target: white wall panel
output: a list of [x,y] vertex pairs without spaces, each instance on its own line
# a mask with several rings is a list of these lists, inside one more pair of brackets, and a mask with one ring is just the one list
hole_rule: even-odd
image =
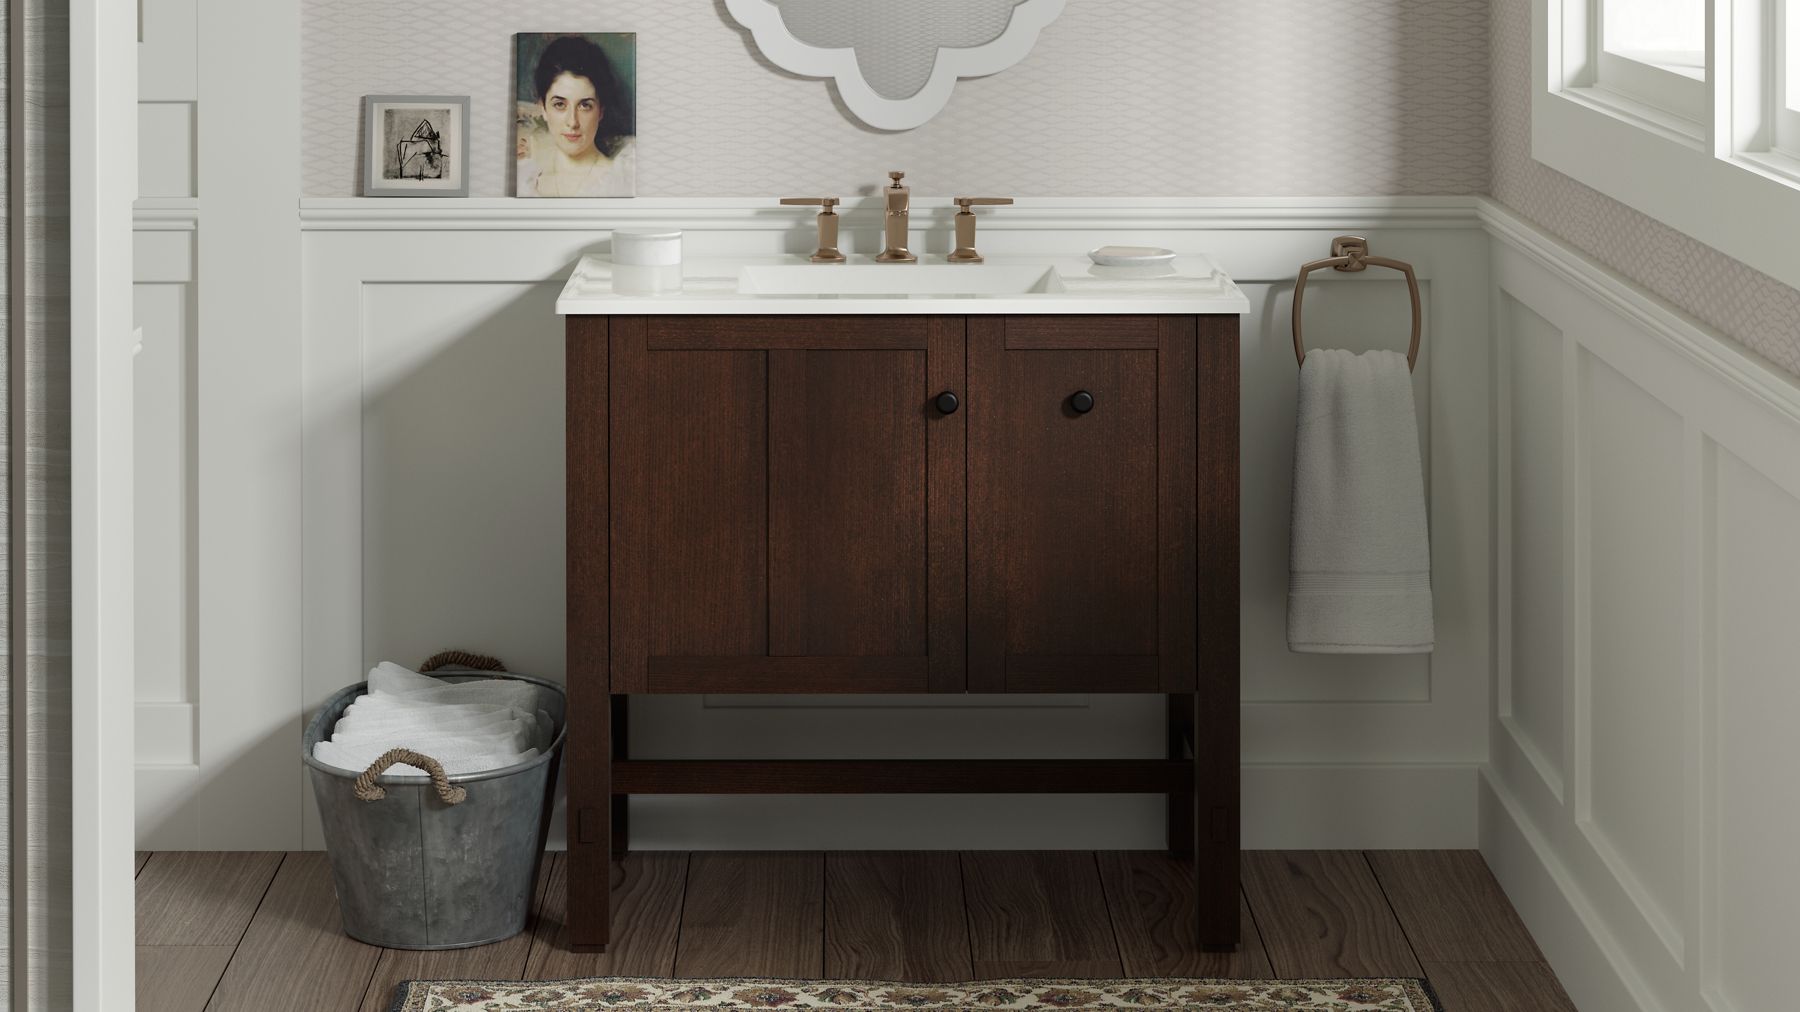
[[[1511,667],[1512,710],[1496,706],[1493,758],[1483,772],[1482,850],[1578,1007],[1585,1012],[1754,1012],[1791,1006],[1792,919],[1800,898],[1792,857],[1800,823],[1792,782],[1800,757],[1792,729],[1800,695],[1791,634],[1800,594],[1800,384],[1493,205],[1487,205],[1501,341],[1500,518],[1496,575],[1514,584],[1503,598],[1501,676]],[[1560,692],[1575,702],[1563,736],[1575,742],[1567,805],[1551,794],[1525,746],[1536,737],[1521,656],[1550,649],[1524,629],[1531,621],[1575,643]],[[1565,571],[1560,615],[1534,617],[1544,600],[1525,601],[1524,584],[1553,588],[1557,538],[1527,535],[1543,527],[1561,527]],[[1560,440],[1543,430],[1554,401],[1526,402],[1523,384],[1554,382],[1557,341],[1566,385]]]
[[196,676],[194,636],[197,613],[193,594],[194,504],[193,498],[194,230],[177,221],[174,227],[145,228],[134,235],[134,322],[142,338],[133,362],[135,717],[134,755],[138,766],[139,813],[145,815],[138,844],[190,846],[191,836],[172,836],[152,828],[164,822],[158,812],[177,809],[196,778]]
[[1563,794],[1566,763],[1564,746],[1566,674],[1564,471],[1564,334],[1509,294],[1501,293],[1496,356],[1501,366],[1496,382],[1505,394],[1500,400],[1499,462],[1504,471],[1502,533],[1504,577],[1509,585],[1502,595],[1501,652],[1499,663],[1498,715],[1507,731],[1515,737],[1553,794]]
[[495,653],[517,671],[560,676],[564,669],[564,444],[562,327],[551,309],[559,283],[531,284],[376,284],[364,288],[362,424],[363,560],[362,665],[341,674],[347,684],[380,659],[415,664],[441,649],[466,647]]
[[1706,728],[1712,769],[1705,782],[1714,815],[1704,845],[1709,851],[1711,907],[1706,921],[1717,932],[1707,947],[1704,976],[1715,1012],[1749,1012],[1791,1006],[1794,917],[1800,906],[1800,877],[1795,868],[1795,841],[1800,839],[1800,799],[1793,782],[1800,765],[1800,737],[1794,730],[1800,707],[1800,661],[1796,660],[1793,631],[1800,608],[1800,497],[1736,455],[1722,449],[1716,453],[1713,553],[1711,619],[1716,625],[1712,719]]
[[197,0],[138,0],[139,23],[138,70],[138,97],[140,101],[192,101],[198,98],[197,63]]
[[[168,102],[142,102],[138,103],[139,173],[139,197],[162,198],[196,197],[195,131],[196,105],[189,101]],[[246,169],[253,167],[254,145],[246,150]]]
[[138,283],[135,295],[135,322],[142,332],[142,345],[134,360],[134,409],[137,639],[136,666],[137,697],[140,701],[184,702],[190,699],[191,679],[191,485],[192,416],[191,411],[192,292],[190,283]]
[[1680,949],[1679,913],[1682,895],[1686,814],[1672,789],[1683,783],[1685,748],[1683,719],[1683,425],[1681,415],[1586,350],[1580,353],[1582,439],[1578,469],[1582,498],[1578,544],[1586,571],[1589,655],[1576,661],[1588,667],[1586,693],[1577,681],[1577,820],[1672,951]]

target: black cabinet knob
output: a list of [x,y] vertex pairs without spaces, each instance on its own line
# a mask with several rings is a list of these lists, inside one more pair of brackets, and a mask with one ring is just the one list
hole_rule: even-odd
[[960,402],[954,392],[946,391],[939,394],[935,400],[935,405],[938,411],[945,415],[952,414],[958,409]]
[[1079,414],[1086,413],[1094,407],[1094,398],[1092,394],[1084,389],[1074,393],[1070,398],[1069,403],[1072,410]]

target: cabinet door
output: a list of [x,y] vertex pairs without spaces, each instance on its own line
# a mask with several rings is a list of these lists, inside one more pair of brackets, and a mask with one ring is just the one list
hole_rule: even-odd
[[975,691],[1192,692],[1195,684],[1197,604],[1196,483],[1196,331],[1192,317],[975,317],[969,323],[970,690]]
[[963,397],[964,339],[962,320],[919,317],[653,317],[615,319],[611,328],[612,682],[614,692],[911,692],[963,690],[965,667],[965,413],[939,411],[934,400],[944,390]]

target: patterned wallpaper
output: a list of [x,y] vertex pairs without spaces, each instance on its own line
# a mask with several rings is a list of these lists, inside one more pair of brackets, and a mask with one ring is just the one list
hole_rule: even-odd
[[1474,193],[1488,190],[1488,0],[1072,0],[1024,61],[999,75],[960,82],[947,110],[921,128],[903,132],[874,131],[846,117],[826,83],[787,74],[762,60],[719,0],[602,0],[575,6],[543,0],[441,0],[426,7],[400,0],[303,0],[303,186],[308,196],[346,196],[359,190],[359,104],[366,93],[464,93],[471,95],[471,195],[510,194],[511,34],[518,31],[636,31],[639,39],[639,194],[647,196],[761,196],[866,192],[899,167],[923,195],[962,192],[1042,196],[1357,195]]
[[1530,155],[1531,0],[1494,0],[1492,33],[1493,131],[1492,193],[1497,199],[1618,273],[1792,373],[1800,375],[1800,292],[1533,160]]

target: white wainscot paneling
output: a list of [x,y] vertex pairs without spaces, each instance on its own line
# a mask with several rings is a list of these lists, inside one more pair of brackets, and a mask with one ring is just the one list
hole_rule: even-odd
[[134,320],[143,337],[133,364],[135,603],[135,752],[139,849],[193,847],[192,810],[198,783],[194,575],[194,362],[195,338],[194,230],[184,227],[143,230],[134,234]]
[[193,101],[197,96],[197,0],[139,0],[138,95],[140,101]]
[[[442,649],[464,647],[494,652],[516,671],[560,677],[564,669],[564,445],[562,320],[549,311],[560,284],[534,284],[376,284],[365,287],[363,303],[362,500],[364,666],[388,659],[412,665]],[[346,670],[342,681],[356,681],[360,670]]]
[[1579,453],[1578,564],[1585,563],[1589,651],[1577,660],[1577,823],[1676,960],[1681,961],[1686,815],[1682,790],[1686,766],[1684,707],[1684,428],[1681,414],[1584,348],[1580,354],[1581,406]]
[[[1493,233],[1499,408],[1499,695],[1492,763],[1483,772],[1481,850],[1582,1012],[1757,1012],[1793,1007],[1791,942],[1800,889],[1793,856],[1800,825],[1792,775],[1800,766],[1800,737],[1792,731],[1800,693],[1791,635],[1800,597],[1800,383],[1665,307],[1494,205],[1483,212]],[[1566,803],[1552,792],[1558,724],[1567,761]]]
[[[1711,527],[1714,559],[1709,582],[1715,595],[1708,610],[1715,628],[1707,757],[1708,831],[1702,842],[1708,867],[1703,893],[1709,939],[1703,949],[1703,992],[1713,1012],[1744,1012],[1791,1007],[1794,1003],[1792,972],[1795,911],[1800,910],[1800,875],[1795,868],[1796,841],[1800,839],[1800,800],[1794,777],[1800,769],[1800,736],[1794,729],[1800,711],[1800,671],[1793,634],[1800,607],[1800,487],[1788,473],[1786,487],[1727,450],[1715,449],[1711,475],[1716,497]],[[1785,453],[1788,471],[1796,470],[1791,444]]]
[[1565,336],[1544,318],[1502,290],[1497,307],[1498,411],[1502,500],[1499,520],[1502,593],[1497,597],[1500,610],[1497,712],[1500,723],[1558,805],[1564,799],[1567,669],[1564,613],[1568,525],[1564,524]]
[[[139,196],[154,198],[187,198],[196,196],[195,139],[195,103],[186,101],[169,102],[140,102],[138,106],[139,120]],[[246,163],[246,170],[252,169],[254,164]]]
[[135,295],[136,320],[144,339],[134,362],[134,448],[136,469],[135,505],[136,697],[139,705],[136,755],[143,764],[193,763],[193,698],[190,506],[191,414],[189,401],[192,332],[191,285],[184,283],[139,283]]
[[188,589],[190,534],[188,523],[191,500],[189,485],[192,431],[190,374],[192,342],[191,286],[186,283],[139,283],[135,293],[136,321],[144,337],[134,361],[134,437],[137,484],[135,495],[136,539],[137,662],[136,667],[137,698],[144,702],[186,702],[191,695],[191,646]]

